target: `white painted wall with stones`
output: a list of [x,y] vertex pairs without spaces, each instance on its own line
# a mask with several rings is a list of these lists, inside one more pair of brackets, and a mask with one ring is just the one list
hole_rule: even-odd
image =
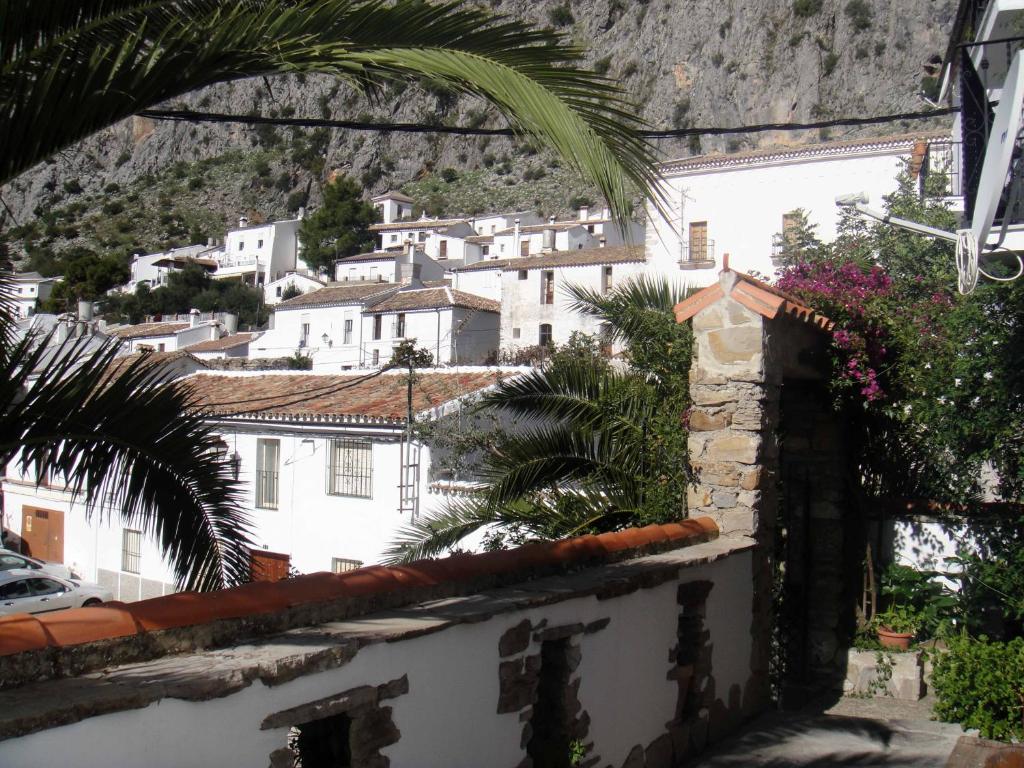
[[[667,679],[670,649],[676,644],[677,585],[708,579],[714,582],[705,607],[716,695],[723,701],[748,679],[750,664],[751,553],[749,549],[703,565],[683,566],[677,580],[602,601],[591,595],[518,611],[500,612],[485,622],[456,625],[431,634],[363,647],[349,663],[335,669],[309,674],[270,688],[258,680],[235,694],[196,703],[169,698],[144,708],[92,717],[74,724],[0,742],[0,763],[28,768],[74,765],[78,768],[141,765],[153,768],[267,766],[270,754],[286,745],[288,728],[260,730],[260,724],[267,715],[364,685],[379,685],[407,674],[409,692],[387,701],[401,739],[382,750],[393,768],[471,768],[518,765],[525,755],[519,712],[496,714],[499,697],[499,638],[524,618],[552,626],[610,620],[605,628],[579,637],[581,660],[573,675],[581,677],[579,700],[591,719],[588,737],[602,765],[621,766],[635,745],[646,746],[666,732],[666,723],[673,719],[677,693],[675,682]],[[388,625],[388,620],[371,616],[345,623],[362,629]],[[259,649],[245,645],[234,648],[234,656],[259,661]],[[728,547],[716,542],[692,548],[695,554],[703,547]],[[539,653],[539,643],[534,639],[526,653]]]

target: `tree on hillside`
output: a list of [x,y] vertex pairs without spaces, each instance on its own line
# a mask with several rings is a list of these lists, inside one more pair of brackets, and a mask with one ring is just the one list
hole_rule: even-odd
[[323,269],[333,273],[333,262],[340,258],[373,250],[374,238],[368,227],[378,219],[377,209],[362,197],[362,189],[348,176],[340,176],[323,188],[323,201],[320,207],[302,221],[300,235],[303,247],[302,258],[310,267]]
[[[653,148],[638,135],[637,112],[617,85],[596,73],[576,68],[585,54],[554,32],[534,29],[458,3],[434,4],[417,0],[217,0],[116,0],[84,3],[61,0],[5,0],[0,13],[0,185],[105,127],[196,89],[241,78],[303,73],[330,74],[375,99],[395,80],[420,82],[478,96],[501,113],[515,131],[555,150],[563,161],[595,184],[621,221],[628,215],[634,188],[658,201]],[[136,362],[110,386],[96,388],[117,351],[110,344],[70,365],[63,357],[43,368],[36,337],[15,341],[9,308],[0,312],[0,362],[6,374],[0,382],[0,460],[23,455],[40,475],[62,476],[94,502],[105,487],[113,488],[122,520],[155,534],[182,584],[208,589],[246,577],[248,540],[236,484],[214,450],[213,439],[178,387],[158,387],[153,362]],[[26,384],[30,373],[37,376],[31,389]]]
[[[451,503],[439,513],[426,515],[401,531],[387,554],[394,563],[440,554],[474,531],[493,525],[492,539],[506,539],[514,543],[530,538],[556,538],[678,519],[685,514],[686,485],[689,481],[685,416],[689,403],[688,374],[692,351],[690,326],[676,323],[672,309],[687,293],[665,281],[642,278],[622,285],[608,295],[572,287],[576,309],[608,324],[610,337],[623,344],[627,370],[614,366],[600,353],[601,343],[576,343],[554,354],[544,368],[500,383],[480,400],[479,410],[518,421],[522,426],[481,436],[479,443],[462,445],[464,450],[480,449],[480,459],[472,474],[486,484],[479,494]],[[424,433],[428,443],[434,440],[428,428]]]
[[129,277],[129,271],[122,258],[113,255],[101,256],[85,248],[76,247],[63,254],[63,280],[56,284],[50,296],[44,304],[44,310],[58,313],[75,310],[77,301],[82,300],[94,301],[103,297],[108,290],[127,281]]

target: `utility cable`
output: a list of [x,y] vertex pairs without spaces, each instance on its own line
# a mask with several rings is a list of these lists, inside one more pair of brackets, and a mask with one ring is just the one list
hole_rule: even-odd
[[[308,118],[291,118],[206,112],[189,110],[145,110],[138,113],[140,117],[158,120],[198,123],[236,123],[248,125],[268,125],[305,128],[328,128],[387,133],[417,133],[471,136],[516,136],[517,132],[510,128],[492,128],[434,125],[426,123],[395,123]],[[912,120],[925,120],[959,113],[959,107],[952,107],[865,117],[846,117],[808,122],[769,123],[728,127],[715,126],[637,131],[642,138],[660,139],[790,130],[803,130],[838,127],[854,127]]]

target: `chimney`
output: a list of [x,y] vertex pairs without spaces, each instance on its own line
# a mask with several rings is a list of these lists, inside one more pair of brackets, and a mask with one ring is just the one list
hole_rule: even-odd
[[237,333],[238,325],[238,315],[233,313],[224,313],[223,318],[223,323],[226,335],[232,335]]
[[579,207],[578,216],[578,221],[587,221],[589,217],[589,206],[584,204]]
[[216,239],[212,237],[208,237],[207,240],[207,246],[208,248],[212,247],[216,245]]
[[238,223],[239,228],[244,228],[248,226],[249,221],[246,215],[242,214],[239,218]]
[[93,302],[81,300],[78,303],[78,317],[79,321],[88,323],[93,320],[94,314]]
[[520,239],[521,233],[520,220],[518,217],[514,219],[513,234],[513,243],[512,256],[514,257],[519,255],[520,251]]
[[302,221],[305,217],[306,209],[305,211],[305,206],[299,206],[297,214],[297,218]]
[[598,241],[599,245],[599,248],[605,248],[607,244],[607,238],[603,235],[599,237]]
[[198,309],[194,308],[190,310],[190,327],[194,328],[199,326],[201,321],[201,314]]
[[415,261],[416,246],[411,239],[406,239],[405,250],[396,256],[398,271],[398,282],[404,285],[402,290],[424,288],[421,277],[422,265]]
[[549,253],[555,250],[555,241],[556,237],[554,225],[555,221],[555,216],[550,216],[547,223],[549,225],[544,228],[542,238],[542,252]]
[[55,335],[57,343],[60,344],[65,343],[71,334],[71,327],[74,320],[69,315],[63,314],[57,318]]

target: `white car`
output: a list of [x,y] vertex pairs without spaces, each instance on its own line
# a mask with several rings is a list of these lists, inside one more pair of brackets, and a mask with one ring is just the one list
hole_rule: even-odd
[[13,569],[0,572],[0,615],[19,613],[40,613],[96,605],[113,599],[112,593],[99,585],[80,581],[60,578],[35,570]]
[[82,578],[65,564],[45,561],[6,549],[0,549],[0,572],[15,569],[39,570],[63,579],[79,580]]

